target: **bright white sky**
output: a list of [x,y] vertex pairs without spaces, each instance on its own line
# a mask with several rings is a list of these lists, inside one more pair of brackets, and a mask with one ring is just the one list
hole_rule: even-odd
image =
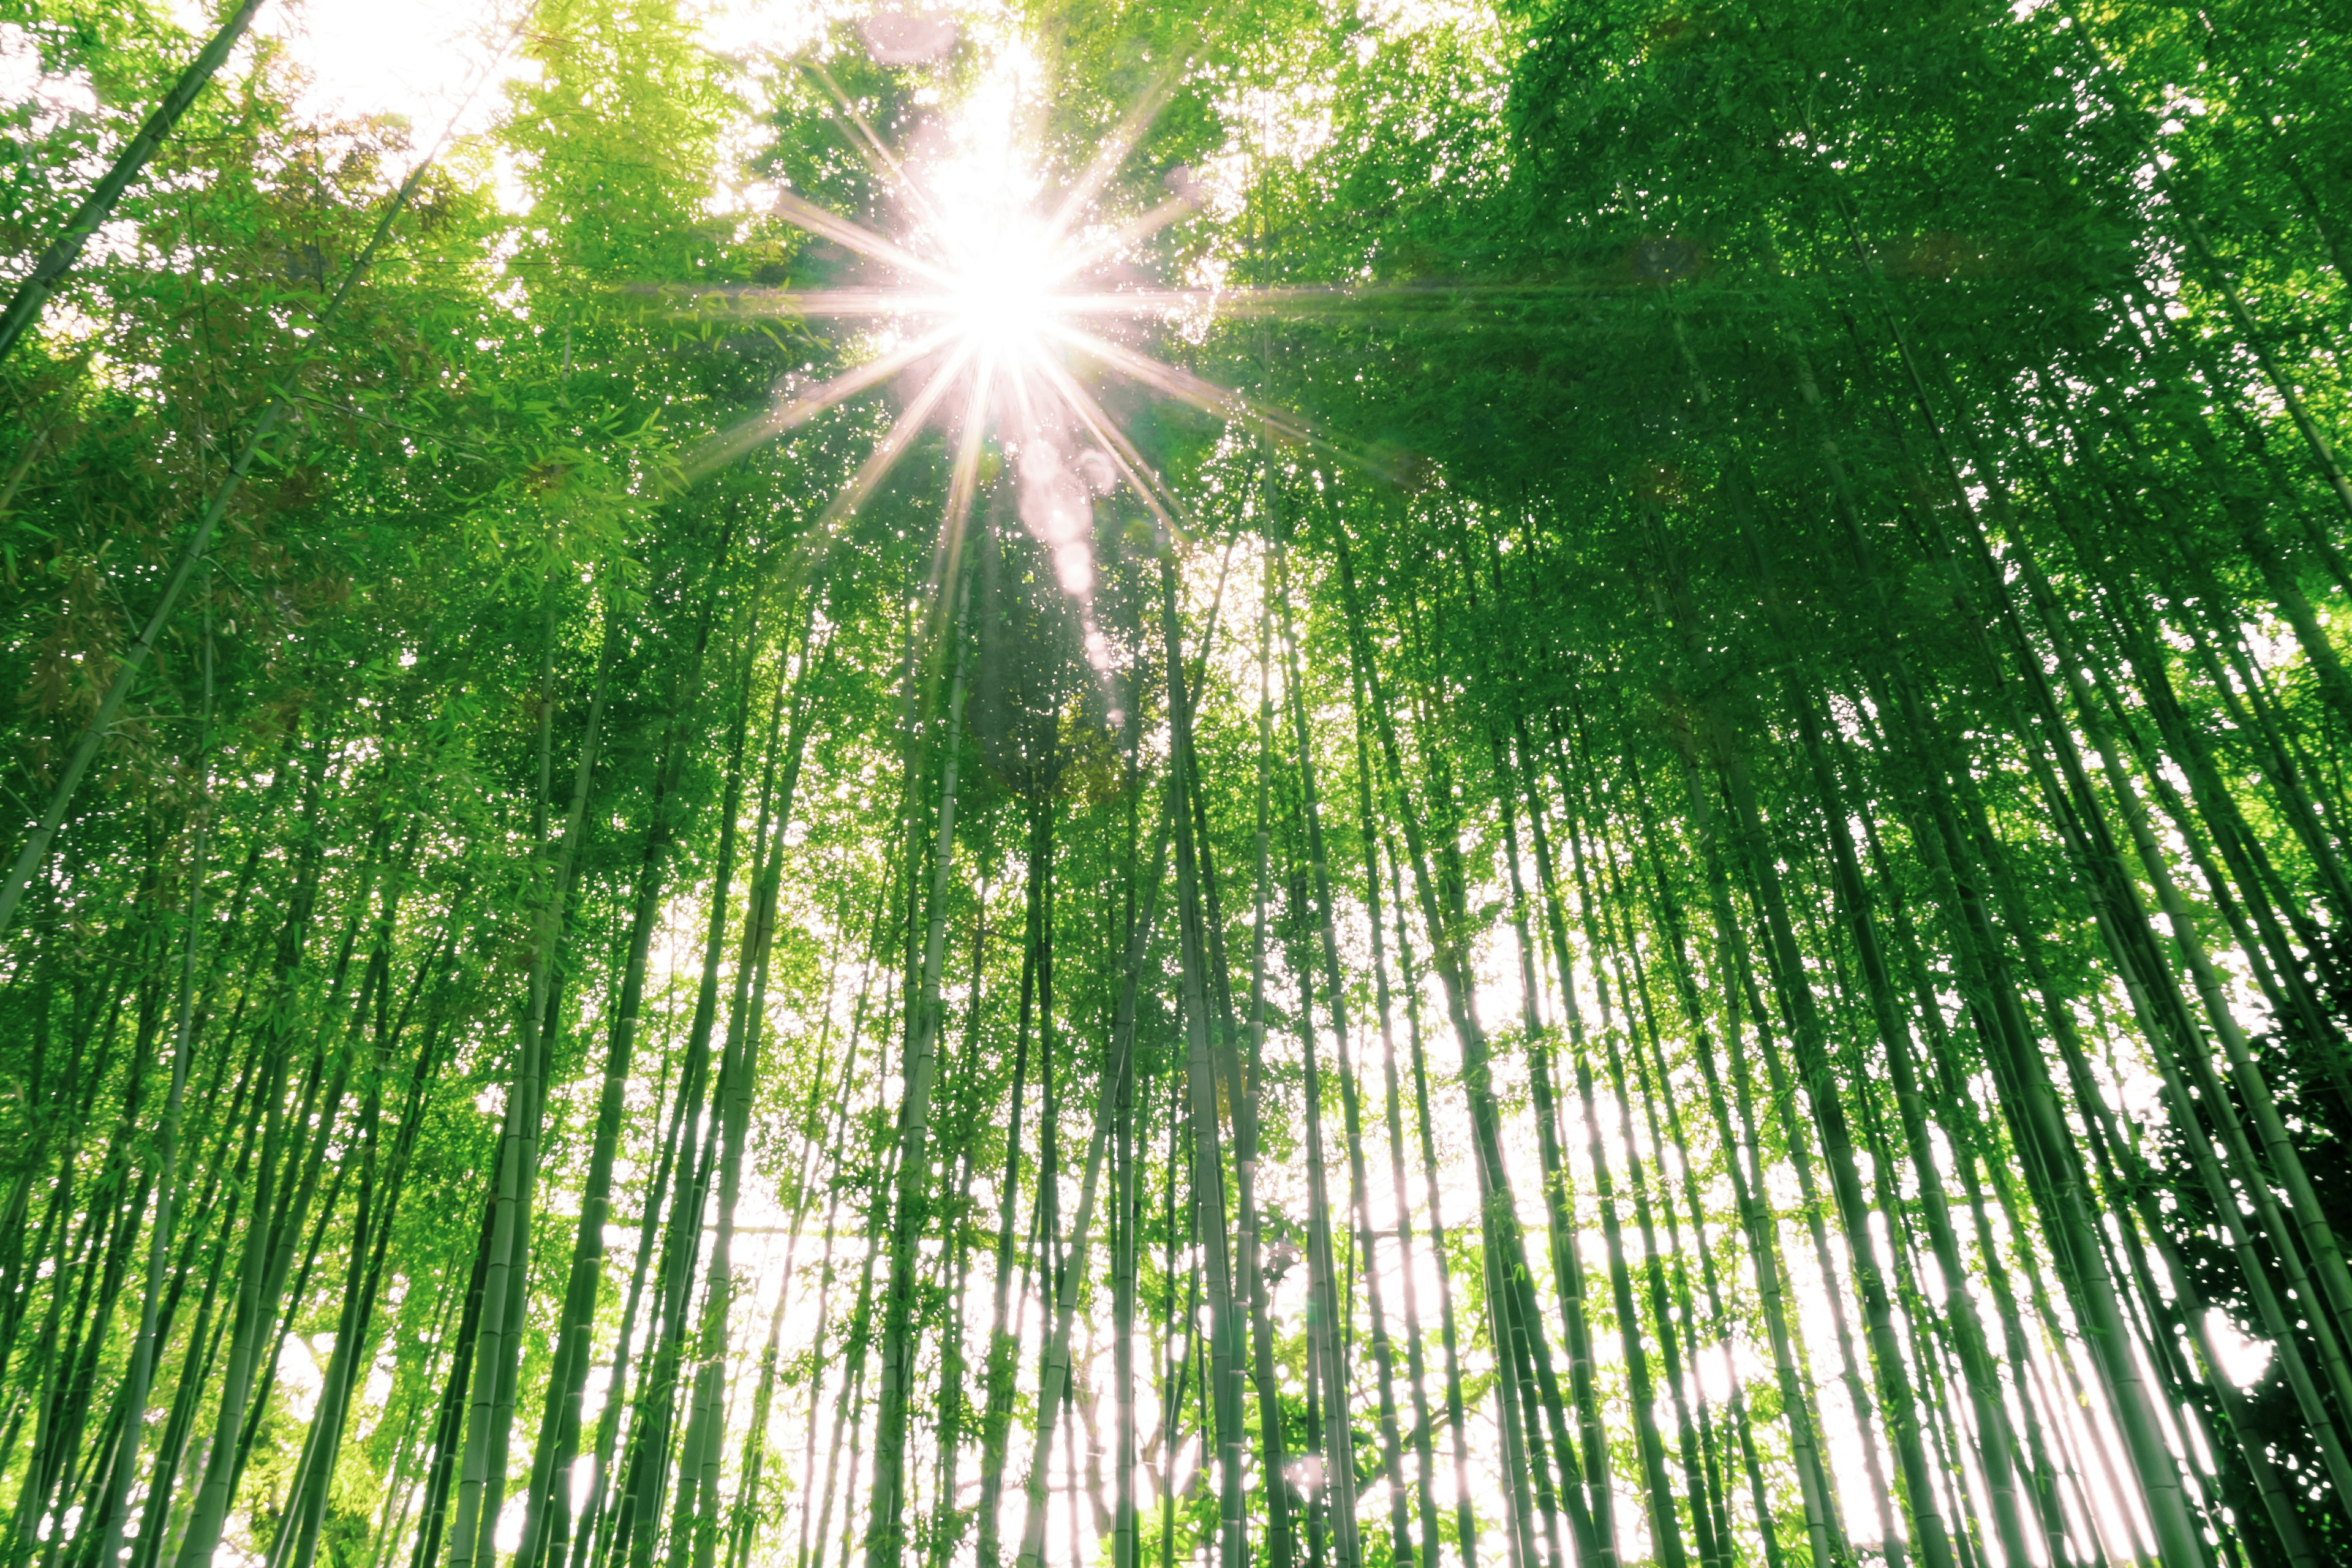
[[[406,116],[421,136],[438,135],[485,71],[491,68],[513,24],[499,19],[511,6],[463,0],[403,0],[395,5],[374,0],[272,0],[257,18],[256,29],[283,41],[312,84],[299,103],[305,114],[344,116],[392,113]],[[474,100],[466,129],[479,125],[495,106],[496,94],[485,92]],[[178,19],[193,32],[205,30],[205,7],[182,2]]]
[[[308,114],[345,116],[392,113],[408,118],[421,142],[428,143],[463,110],[460,131],[479,130],[499,108],[495,82],[519,73],[510,46],[524,5],[509,0],[268,0],[254,27],[283,42],[311,84],[298,104]],[[820,0],[689,0],[685,8],[700,18],[705,43],[715,51],[734,56],[762,48],[789,48],[808,39],[834,15],[848,9]],[[213,7],[197,0],[178,0],[175,18],[196,36],[210,32]],[[486,72],[494,79],[482,91]]]

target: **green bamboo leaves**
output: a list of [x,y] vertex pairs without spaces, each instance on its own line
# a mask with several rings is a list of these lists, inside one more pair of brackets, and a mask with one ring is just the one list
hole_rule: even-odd
[[[92,198],[138,234],[26,273],[79,313],[0,346],[0,591],[14,709],[0,945],[0,1568],[1567,1568],[2329,1563],[2351,1557],[2352,730],[2346,34],[2339,17],[2248,5],[1674,12],[1598,2],[1433,16],[1220,4],[1183,22],[1079,11],[995,19],[927,60],[848,28],[778,69],[715,56],[662,0],[570,0],[525,28],[536,68],[483,147],[418,169],[394,127],[303,127],[271,63],[239,64],[232,128],[133,142]],[[886,228],[926,220],[898,183],[992,80],[993,28],[1032,25],[1041,167],[1074,173],[1118,124],[1110,222],[1201,196],[1128,259],[1187,312],[1152,348],[1286,416],[1228,425],[1129,396],[1115,367],[1042,342],[987,363],[1010,415],[908,419],[962,400],[868,382],[765,447],[722,440],[840,375],[862,347],[749,312],[853,265],[729,195],[772,183]],[[141,18],[87,7],[80,31],[26,24],[49,74],[154,79]],[[9,105],[32,178],[87,148],[30,102]],[[744,306],[684,321],[647,305],[691,288]],[[1117,426],[1045,417],[1066,383]]]

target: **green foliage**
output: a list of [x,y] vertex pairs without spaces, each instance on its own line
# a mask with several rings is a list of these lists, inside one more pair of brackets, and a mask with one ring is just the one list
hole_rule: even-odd
[[[549,0],[491,131],[430,161],[405,124],[304,121],[275,49],[257,45],[204,94],[0,374],[0,621],[13,664],[5,788],[22,826],[67,803],[5,938],[0,999],[0,1473],[15,1483],[7,1563],[89,1568],[117,1526],[144,1568],[205,1512],[265,1568],[726,1565],[1016,1556],[1035,1477],[1053,1561],[1206,1552],[1380,1563],[1594,1552],[1600,1510],[1632,1561],[1858,1562],[1895,1529],[1926,1563],[2129,1555],[2142,1525],[2168,1567],[2346,1555],[2352,955],[2347,318],[2352,97],[2343,19],[2307,8],[1950,5],[1028,5],[909,62],[842,23],[795,60],[725,60],[669,0]],[[1192,200],[1101,272],[1104,288],[1216,288],[1216,310],[1105,329],[1258,405],[1162,399],[1057,337],[1025,344],[1082,382],[1176,503],[1090,485],[1090,598],[1069,596],[1033,494],[1040,431],[983,429],[958,572],[940,531],[964,415],[935,418],[854,510],[834,508],[940,357],[790,429],[737,437],[877,352],[807,296],[875,282],[874,262],[767,209],[775,190],[891,235],[925,221],[888,162],[946,143],[971,102],[1013,103],[1052,200],[1131,126],[1084,223],[1106,230]],[[0,249],[32,255],[195,44],[150,6],[0,7],[43,92],[0,106]],[[79,786],[64,773],[248,433],[276,421]],[[1045,1363],[1066,1293],[1075,1349],[1065,1402]],[[1029,74],[1010,99],[992,74],[1016,24]]]

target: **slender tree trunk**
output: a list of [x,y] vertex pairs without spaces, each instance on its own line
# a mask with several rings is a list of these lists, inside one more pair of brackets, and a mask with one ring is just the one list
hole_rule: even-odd
[[1247,1056],[1234,1108],[1237,1211],[1236,1237],[1237,1264],[1249,1311],[1251,1376],[1257,1395],[1260,1459],[1265,1512],[1265,1551],[1272,1568],[1292,1568],[1295,1553],[1282,1394],[1277,1374],[1269,1289],[1264,1265],[1263,1216],[1257,1195],[1260,1142],[1259,1111],[1266,1029],[1268,911],[1273,734],[1270,651],[1271,613],[1262,595],[1258,621],[1258,697],[1251,984],[1247,1029]]
[[905,1089],[898,1119],[898,1184],[890,1207],[890,1249],[885,1299],[872,1505],[866,1548],[868,1568],[895,1568],[906,1550],[904,1475],[909,1387],[914,1373],[912,1340],[918,1244],[929,1224],[930,1105],[936,1076],[941,1008],[940,981],[954,856],[954,833],[967,658],[963,625],[971,594],[968,579],[961,586],[951,631],[957,649],[943,741],[940,805],[922,964],[904,1073]]
[[[539,1429],[516,1568],[537,1568],[550,1558],[561,1563],[570,1510],[569,1476],[577,1457],[583,1403],[593,1348],[595,1306],[603,1278],[613,1169],[623,1129],[625,1092],[632,1068],[652,942],[661,913],[668,852],[676,835],[677,793],[685,759],[685,728],[682,716],[669,724],[655,768],[645,846],[636,872],[626,958],[607,1031],[606,1056],[574,1244],[562,1302],[562,1315]],[[681,688],[698,697],[718,598],[719,573],[733,536],[731,518],[719,537],[715,564],[690,648],[669,683],[673,711],[679,711]],[[593,1492],[600,1495],[606,1456],[599,1455]],[[646,1208],[654,1209],[658,1184],[646,1192]],[[610,1397],[618,1399],[623,1380],[617,1370]],[[597,1517],[593,1501],[583,1518]]]
[[[1592,1346],[1585,1315],[1583,1266],[1576,1246],[1578,1231],[1567,1163],[1560,1147],[1560,1122],[1552,1088],[1549,1054],[1534,1050],[1531,1037],[1528,1068],[1538,1127],[1538,1150],[1545,1162],[1552,1233],[1551,1254],[1570,1360],[1571,1396],[1577,1407],[1598,1562],[1613,1564],[1617,1552],[1613,1488],[1606,1436],[1594,1384]],[[1534,775],[1521,754],[1516,786],[1525,789],[1548,932],[1552,945],[1571,1051],[1581,1061],[1586,1052],[1585,1027],[1549,837],[1534,785]],[[1527,983],[1531,988],[1534,965],[1530,955]],[[1519,751],[1527,750],[1522,722]]]
[[652,1568],[667,1482],[686,1314],[699,1245],[717,1122],[703,1126],[710,1097],[709,1047],[717,1013],[719,977],[732,891],[751,689],[751,675],[759,643],[756,608],[745,626],[743,658],[733,680],[737,690],[721,801],[719,840],[698,989],[679,1078],[685,1140],[672,1174],[667,1226],[656,1276],[647,1376],[635,1404],[629,1455],[610,1551],[614,1558],[625,1551],[631,1568]]
[[[1120,998],[1106,1062],[1095,1122],[1069,1235],[1070,1250],[1053,1291],[1045,1331],[1036,1428],[1026,1483],[1026,1505],[1018,1568],[1041,1568],[1045,1528],[1045,1503],[1054,1412],[1061,1403],[1070,1378],[1070,1338],[1087,1248],[1118,1081],[1133,1048],[1141,973],[1157,914],[1157,905],[1173,822],[1162,821],[1125,962]],[[1050,1251],[1052,1237],[1046,1233],[1040,1240]]]
[[1224,1568],[1240,1568],[1244,1552],[1242,1479],[1243,1405],[1241,1341],[1233,1310],[1231,1261],[1209,990],[1207,942],[1200,886],[1200,856],[1190,795],[1194,764],[1172,556],[1163,554],[1160,563],[1160,610],[1172,732],[1169,809],[1176,853],[1182,1007],[1187,1045],[1186,1082],[1193,1140],[1192,1189],[1210,1310],[1208,1342],[1220,1499],[1219,1560]]
[[1013,1396],[1018,1339],[1009,1329],[1020,1180],[1022,1122],[1024,1109],[1031,1009],[1051,931],[1045,918],[1046,881],[1051,872],[1055,807],[1050,794],[1032,804],[1026,876],[1026,923],[1021,994],[1006,1127],[1004,1161],[998,1180],[999,1214],[992,1278],[992,1327],[984,1376],[987,1396],[982,1436],[982,1461],[976,1531],[979,1568],[996,1568],[1000,1561],[999,1529],[1003,1468]]
[[774,733],[788,682],[779,668],[755,849],[751,895],[746,919],[716,1105],[720,1140],[718,1210],[708,1269],[695,1402],[680,1461],[681,1487],[672,1547],[673,1568],[685,1563],[690,1544],[693,1568],[714,1568],[719,1524],[719,1488],[725,1419],[721,1396],[732,1294],[731,1249],[752,1094],[765,1028],[766,994],[783,848],[817,696],[810,689],[823,680],[804,643],[793,711],[779,780],[776,776]]
[[[110,1484],[95,1523],[95,1568],[116,1568],[130,1489],[141,1445],[155,1362],[162,1349],[159,1333],[160,1296],[169,1256],[179,1174],[177,1148],[191,1056],[196,976],[203,926],[203,888],[211,817],[209,747],[214,700],[212,627],[208,605],[202,649],[203,697],[197,751],[203,761],[189,853],[187,917],[174,1016],[170,1085],[153,1155],[155,1205],[152,1220],[140,1321],[118,1399],[124,1423]],[[0,356],[5,356],[9,336],[0,328]],[[230,22],[240,28],[253,6]]]

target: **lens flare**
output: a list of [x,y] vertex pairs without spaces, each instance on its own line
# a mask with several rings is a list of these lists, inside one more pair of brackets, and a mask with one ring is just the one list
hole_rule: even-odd
[[1203,209],[1205,191],[1187,170],[1138,209],[1113,201],[1115,178],[1169,96],[1172,77],[1157,81],[1066,188],[1052,194],[1015,136],[1017,100],[1009,78],[983,82],[958,123],[918,158],[894,153],[821,65],[805,69],[843,109],[843,136],[908,220],[890,236],[785,191],[775,203],[777,216],[862,259],[869,277],[836,289],[733,291],[727,303],[737,311],[875,323],[876,354],[814,390],[781,391],[772,409],[714,437],[684,468],[689,476],[706,473],[885,381],[906,379],[900,415],[795,554],[795,574],[812,574],[926,424],[949,426],[967,453],[992,438],[1011,469],[1022,526],[1042,549],[1081,619],[1083,648],[1115,712],[1114,649],[1096,621],[1096,499],[1125,485],[1180,549],[1192,537],[1181,502],[1079,378],[1108,373],[1163,396],[1379,472],[1370,460],[1328,443],[1301,418],[1216,385],[1104,334],[1109,324],[1192,321],[1230,305],[1250,310],[1255,291],[1144,289],[1108,276],[1149,238]]

